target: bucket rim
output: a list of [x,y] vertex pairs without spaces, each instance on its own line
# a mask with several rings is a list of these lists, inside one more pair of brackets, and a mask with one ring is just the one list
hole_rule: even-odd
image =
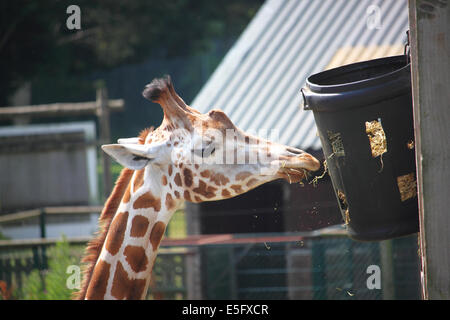
[[[376,86],[374,85],[385,83],[398,78],[405,74],[405,71],[409,73],[410,63],[407,59],[407,55],[398,55],[396,56],[392,56],[357,62],[341,66],[314,74],[310,76],[306,79],[306,86],[310,91],[320,93],[336,93],[350,91],[370,86]],[[323,85],[315,83],[319,80],[324,78],[328,78],[332,75],[342,73],[343,71],[348,72],[379,66],[388,63],[397,63],[405,61],[404,66],[390,72],[384,73],[374,77],[345,83]]]

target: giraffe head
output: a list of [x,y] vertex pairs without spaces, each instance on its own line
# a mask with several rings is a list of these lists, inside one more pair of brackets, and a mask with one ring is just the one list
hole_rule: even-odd
[[77,298],[96,299],[130,299],[143,298],[146,293],[154,260],[166,227],[175,209],[185,201],[198,202],[226,199],[243,193],[257,186],[282,177],[290,182],[297,182],[304,178],[305,172],[319,169],[319,161],[301,150],[271,142],[243,132],[219,109],[203,114],[186,105],[174,90],[169,77],[154,80],[143,90],[144,97],[161,105],[165,114],[161,126],[155,130],[146,129],[136,138],[119,139],[118,144],[104,145],[102,149],[125,167],[104,207],[100,219],[102,223],[102,233],[88,245],[87,254],[83,260],[88,263],[82,288]]
[[128,169],[138,170],[151,166],[162,171],[161,184],[168,187],[176,198],[196,202],[225,199],[238,195],[272,180],[283,178],[291,183],[301,181],[305,176],[305,171],[317,171],[320,166],[319,161],[304,151],[269,141],[246,133],[236,127],[223,111],[215,109],[203,114],[185,104],[175,91],[169,77],[153,80],[143,91],[143,97],[160,104],[164,112],[164,118],[160,127],[153,131],[147,131],[135,138],[119,139],[118,144],[104,145],[103,150]]

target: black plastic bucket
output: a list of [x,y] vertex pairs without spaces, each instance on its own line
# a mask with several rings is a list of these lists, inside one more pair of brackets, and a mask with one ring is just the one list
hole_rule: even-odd
[[370,241],[390,239],[419,231],[415,160],[413,115],[411,89],[410,66],[405,56],[394,56],[347,65],[315,74],[309,77],[302,91],[304,98],[304,109],[313,111],[329,172],[340,208],[350,237],[356,240]]

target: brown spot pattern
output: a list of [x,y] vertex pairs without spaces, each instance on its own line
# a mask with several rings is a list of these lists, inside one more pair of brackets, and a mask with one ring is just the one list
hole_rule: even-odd
[[98,300],[104,299],[106,292],[108,280],[110,276],[110,264],[104,261],[99,260],[97,264],[91,279],[88,291],[87,290],[86,297],[87,299]]
[[162,177],[162,185],[166,186],[168,182],[167,179],[167,178],[164,174]]
[[254,178],[250,179],[247,183],[247,186],[250,187],[252,187],[257,184],[258,180]]
[[184,193],[184,199],[188,201],[192,201],[191,198],[189,191],[185,190]]
[[195,201],[198,202],[202,202],[203,200],[199,197],[198,196],[194,196]]
[[246,179],[247,177],[251,176],[251,173],[247,171],[243,171],[245,172],[241,172],[237,174],[235,178],[236,178],[237,181]]
[[192,186],[193,180],[192,171],[187,168],[186,167],[183,171],[184,181],[185,185],[188,187]]
[[194,192],[203,196],[209,199],[214,197],[217,190],[215,187],[209,186],[203,181],[201,180],[199,180],[199,185],[198,187],[193,189]]
[[156,211],[160,211],[161,207],[161,201],[159,198],[155,198],[151,193],[150,191],[149,191],[140,196],[133,204],[133,208],[136,209],[147,208],[151,208],[151,207]]
[[112,295],[116,298],[122,300],[122,299],[135,300],[141,299],[143,294],[146,283],[146,279],[129,279],[128,275],[124,269],[120,261],[117,264],[116,270],[113,281],[113,285],[111,291]]
[[243,191],[240,185],[233,185],[229,186],[236,192],[234,193],[242,193]]
[[221,196],[228,197],[231,195],[229,191],[227,189],[223,189],[221,194],[223,195]]
[[174,196],[175,194],[176,199],[180,199],[180,193],[178,191],[174,191]]
[[153,227],[150,236],[150,241],[152,245],[153,251],[156,251],[162,238],[164,234],[165,230],[166,227],[164,223],[160,221],[158,221]]
[[146,169],[139,169],[141,170],[137,170],[135,174],[134,183],[133,191],[135,192],[143,185],[144,181],[143,176],[144,178],[144,170]]
[[210,171],[208,170],[204,170],[206,171],[203,171],[199,174],[203,177],[206,178],[210,176]]
[[146,270],[148,262],[148,259],[145,253],[145,251],[143,247],[135,246],[130,246],[132,245],[125,247],[124,253],[126,260],[134,272],[141,272]]
[[215,184],[219,186],[222,185],[226,185],[229,181],[229,179],[224,175],[220,173],[216,173],[216,174],[211,175],[210,180],[215,183]]
[[174,178],[174,181],[177,186],[182,186],[181,177],[179,173],[177,173]]
[[105,246],[108,252],[113,255],[117,254],[122,244],[124,237],[127,224],[128,212],[121,212],[115,218],[112,222],[108,232],[108,235]]
[[172,174],[173,169],[171,163],[168,167],[168,172],[169,178]]
[[145,217],[141,215],[137,215],[133,218],[132,222],[131,231],[130,233],[132,237],[140,237],[144,236],[147,230],[149,223],[148,219]]
[[173,209],[175,205],[175,203],[171,195],[171,194],[168,193],[166,196],[166,202],[165,200],[166,208],[169,210]]

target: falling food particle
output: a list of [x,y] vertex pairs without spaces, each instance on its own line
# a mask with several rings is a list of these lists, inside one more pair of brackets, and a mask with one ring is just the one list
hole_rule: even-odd
[[299,243],[300,246],[304,246],[304,241],[302,240],[300,240]]
[[374,158],[382,155],[387,152],[387,147],[386,136],[381,124],[381,121],[373,120],[375,121],[365,122],[366,130],[370,143],[371,151]]
[[401,200],[402,202],[414,197],[417,195],[417,186],[415,178],[414,173],[409,174],[397,177],[397,184],[399,189]]
[[317,187],[318,183],[318,180],[323,178],[326,174],[328,170],[327,165],[327,163],[325,159],[323,163],[324,167],[324,171],[323,174],[319,176],[315,176],[309,184],[313,183],[313,187]]
[[411,150],[414,149],[415,145],[413,140],[410,140],[407,144],[407,148]]
[[338,291],[342,291],[342,288],[337,287],[336,290]]

